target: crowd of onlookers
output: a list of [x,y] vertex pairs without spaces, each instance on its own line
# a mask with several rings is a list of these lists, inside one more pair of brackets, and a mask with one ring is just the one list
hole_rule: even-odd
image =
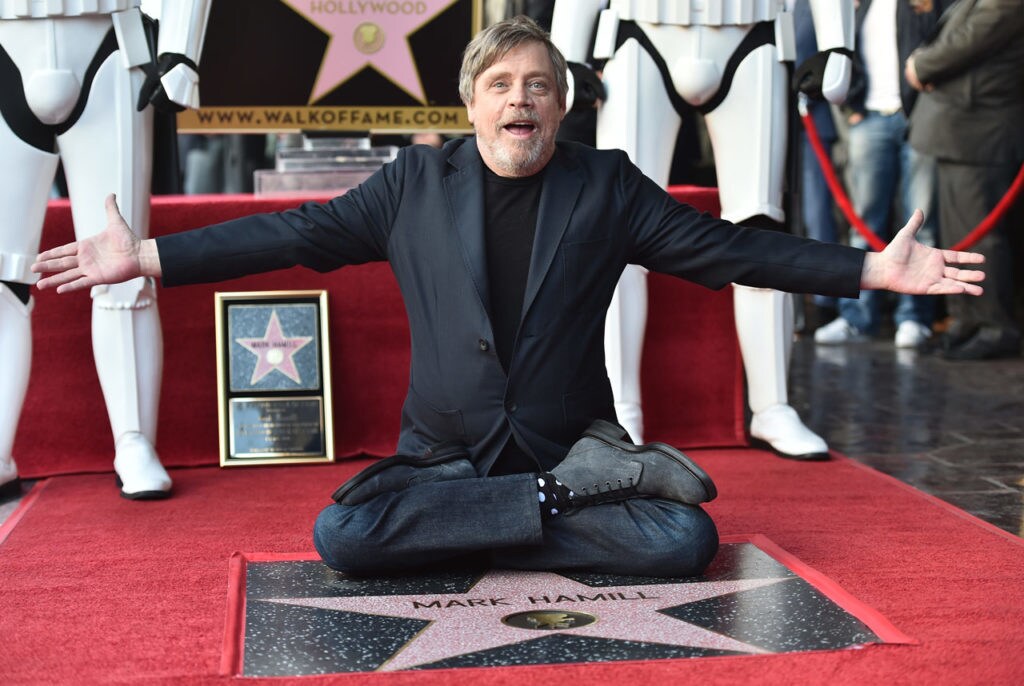
[[[1024,1],[1015,0],[859,0],[856,12],[856,41],[854,78],[845,104],[836,113],[843,140],[846,186],[856,214],[883,240],[918,207],[926,213],[921,238],[947,248],[957,245],[981,222],[1009,190],[1024,160]],[[970,249],[986,255],[985,295],[978,298],[948,298],[938,302],[927,296],[899,296],[892,311],[896,347],[917,348],[934,343],[948,360],[969,360],[1020,355],[1022,301],[1014,280],[1021,254],[1021,203]],[[887,304],[884,294],[864,292],[860,298],[816,303],[814,314],[834,313],[836,317],[813,332],[815,341],[824,346],[860,341],[879,334]],[[805,202],[804,225],[827,224],[829,208],[808,208]],[[857,231],[849,231],[849,243],[863,247],[867,243]],[[804,159],[804,166],[817,164],[816,160]]]

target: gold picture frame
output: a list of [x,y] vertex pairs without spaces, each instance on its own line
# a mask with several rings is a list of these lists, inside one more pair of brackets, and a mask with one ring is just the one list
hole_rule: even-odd
[[288,290],[283,291],[215,292],[219,445],[221,466],[334,462],[330,353],[326,290]]

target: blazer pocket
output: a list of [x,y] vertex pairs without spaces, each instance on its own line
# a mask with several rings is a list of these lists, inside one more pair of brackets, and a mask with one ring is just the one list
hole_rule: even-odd
[[405,413],[414,419],[415,432],[425,438],[429,443],[435,443],[451,440],[465,440],[466,436],[464,420],[461,410],[455,409],[447,410],[439,409],[421,396],[410,386],[406,400]]

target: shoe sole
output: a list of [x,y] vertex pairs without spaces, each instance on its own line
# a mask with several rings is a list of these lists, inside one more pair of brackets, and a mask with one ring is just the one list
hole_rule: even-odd
[[608,432],[605,426],[592,426],[584,432],[584,436],[594,438],[612,447],[631,453],[637,453],[653,451],[674,461],[684,468],[701,483],[707,495],[703,502],[709,502],[717,498],[717,489],[710,476],[699,466],[679,450],[667,444],[658,442],[648,443],[639,446],[624,442]]
[[353,490],[375,475],[392,467],[403,465],[419,467],[426,467],[433,466],[458,459],[469,459],[469,453],[463,448],[439,451],[435,453],[423,456],[414,456],[399,454],[380,460],[368,466],[345,482],[334,491],[331,496],[332,500],[339,503]]
[[764,440],[751,437],[750,442],[751,446],[771,452],[781,458],[795,461],[814,462],[821,462],[831,460],[829,452],[819,452],[800,454],[790,454],[780,451]]
[[141,491],[130,493],[123,490],[123,483],[120,477],[115,477],[115,482],[119,490],[121,497],[130,500],[160,500],[169,498],[171,494],[171,490],[165,491],[157,490]]

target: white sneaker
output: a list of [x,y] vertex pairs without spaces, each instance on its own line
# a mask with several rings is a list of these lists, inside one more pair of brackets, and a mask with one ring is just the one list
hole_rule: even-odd
[[867,340],[868,337],[842,317],[839,317],[828,324],[819,328],[815,331],[814,338],[815,342],[819,344],[830,345],[836,345]]
[[776,404],[752,415],[750,427],[751,441],[753,445],[770,450],[779,456],[789,459],[808,461],[829,460],[829,449],[824,440],[804,425],[797,413],[789,404]]
[[898,348],[918,348],[925,344],[927,340],[931,337],[932,333],[930,328],[916,321],[908,320],[903,322],[899,325],[895,335],[895,346]]

